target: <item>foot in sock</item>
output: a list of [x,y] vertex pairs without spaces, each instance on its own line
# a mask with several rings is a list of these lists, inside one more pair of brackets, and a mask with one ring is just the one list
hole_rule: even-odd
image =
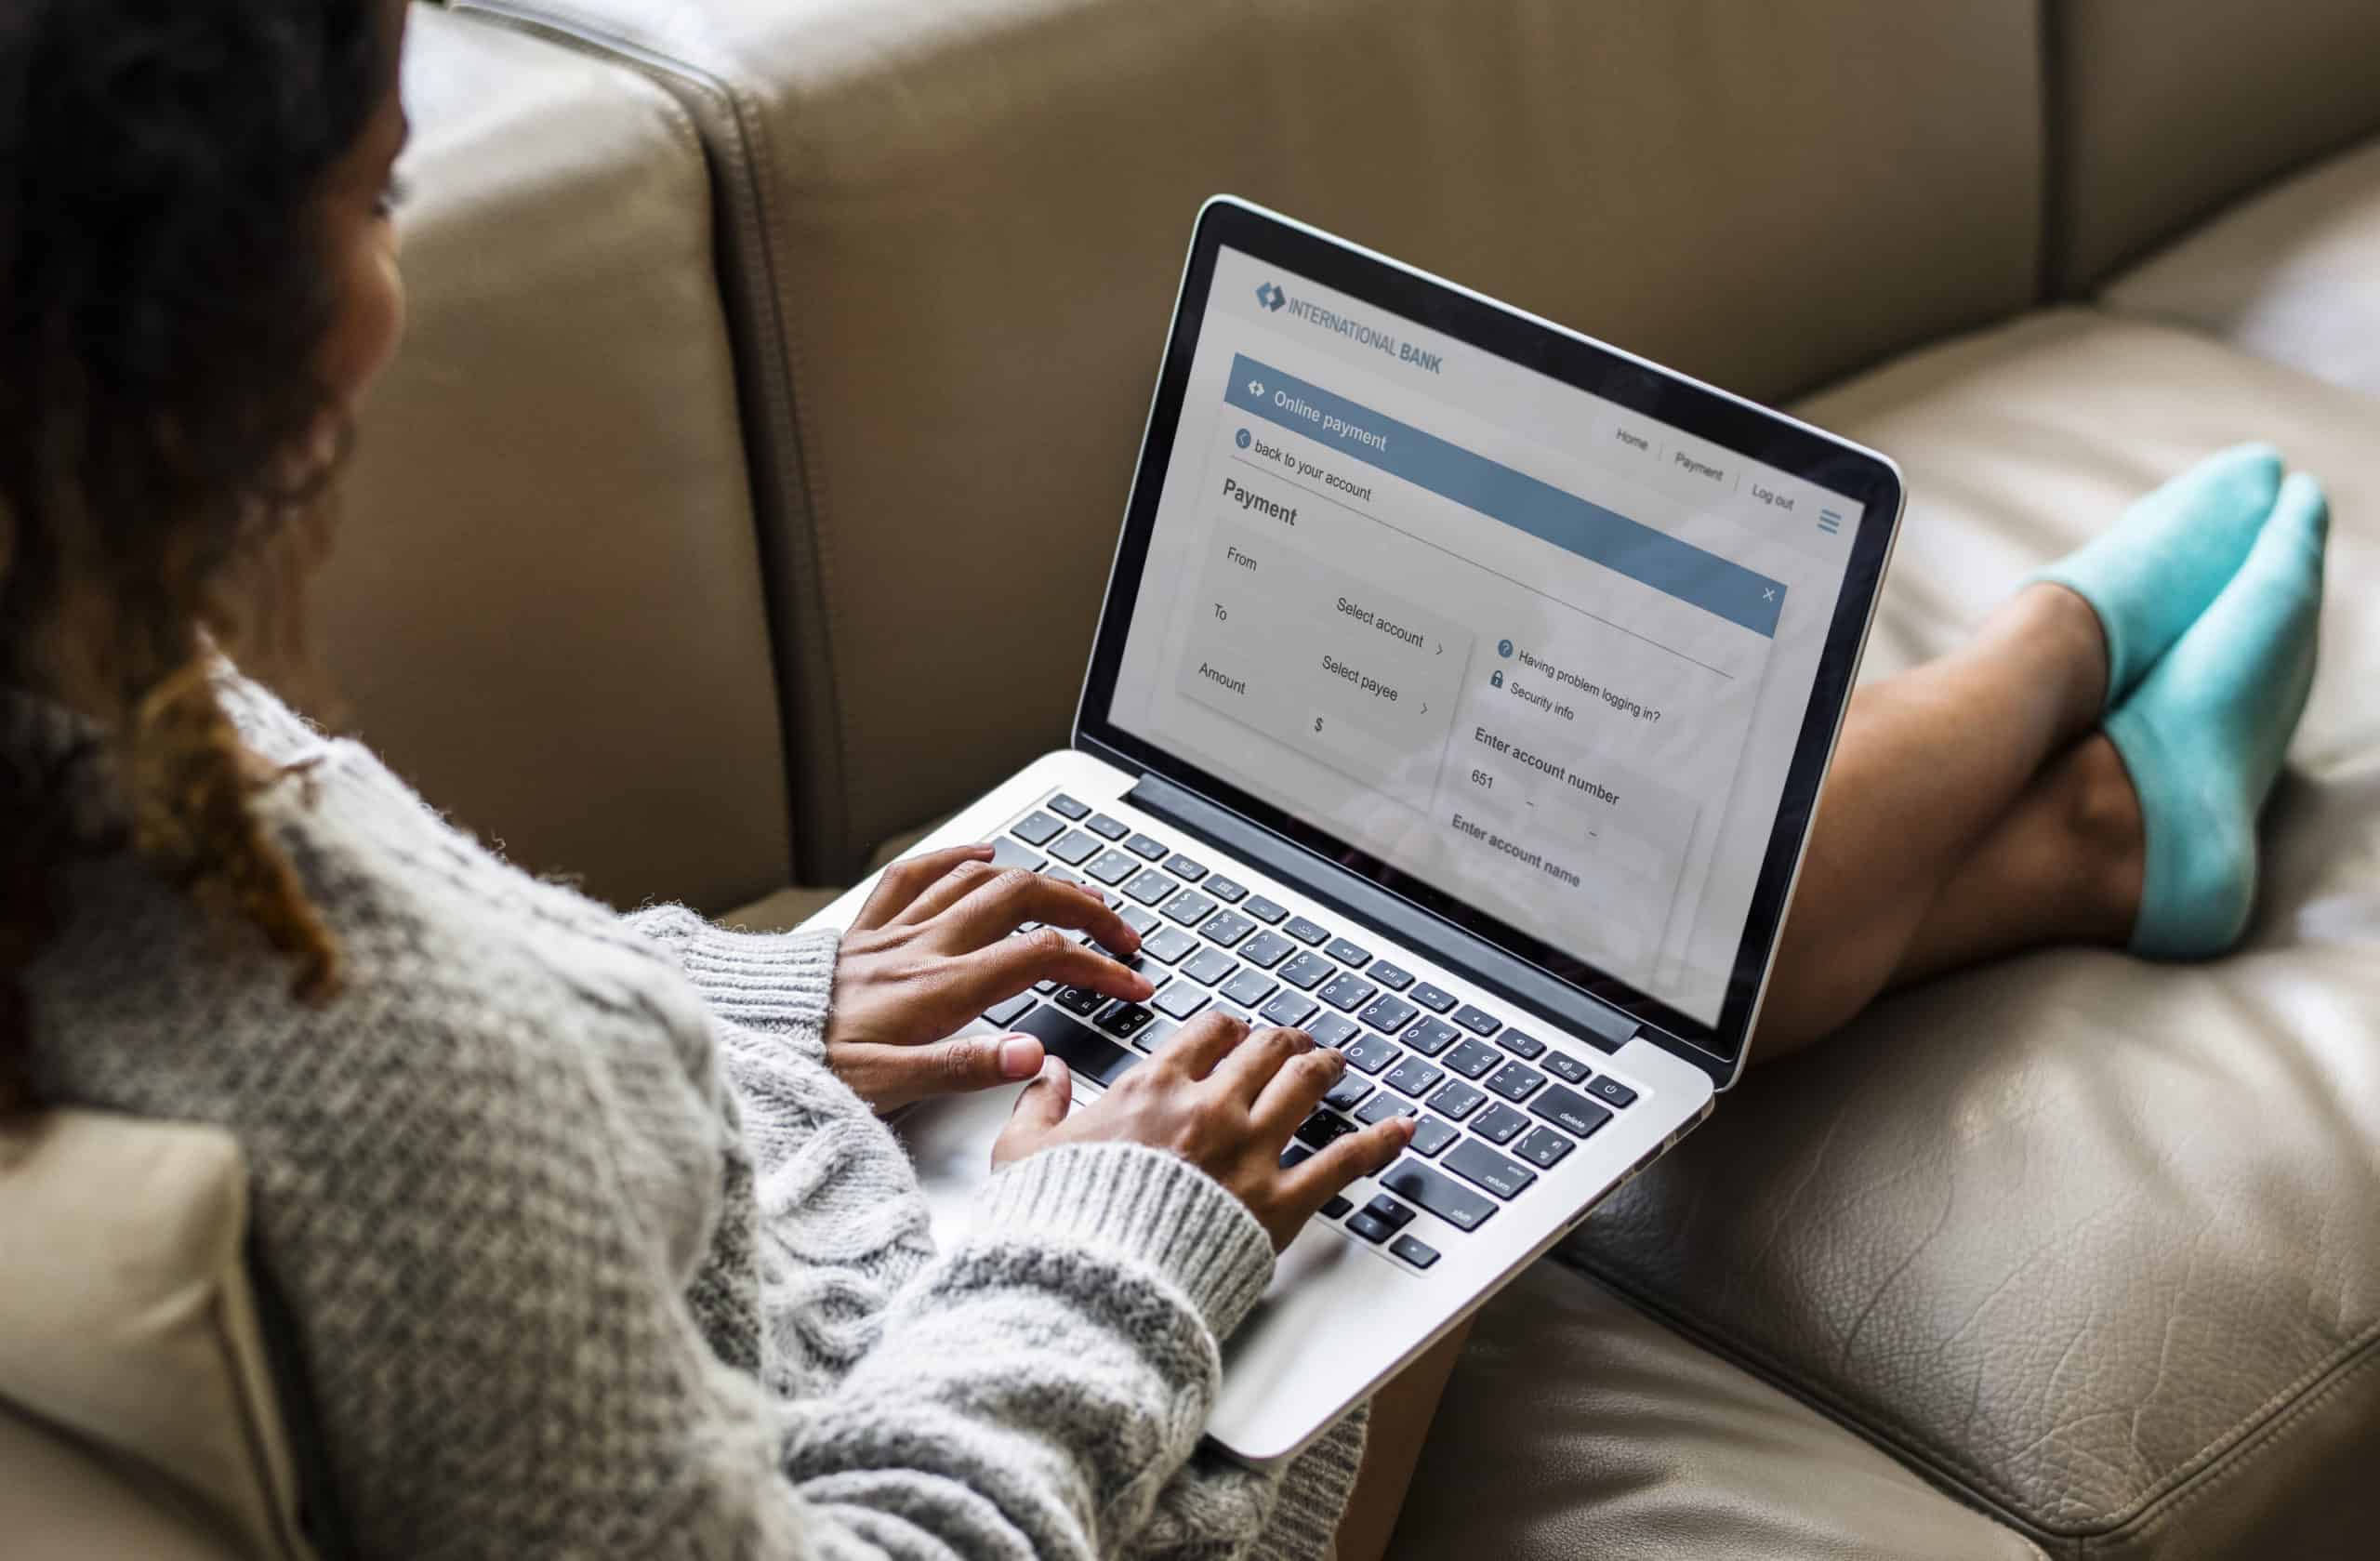
[[2177,959],[2204,957],[2232,946],[2245,930],[2256,890],[2257,821],[2305,706],[2313,675],[2329,512],[2315,480],[2298,473],[2288,478],[2244,562],[2214,601],[2106,721],[2105,731],[2125,763],[2141,804],[2147,851],[2141,902],[2130,946],[2139,954]]
[[2107,646],[2109,673],[2105,708],[2117,705],[2212,602],[2247,555],[2277,497],[2281,480],[2281,458],[2269,445],[2245,444],[2216,454],[2137,501],[2116,524],[2080,549],[2031,577],[2066,587],[2089,602],[2099,620]]

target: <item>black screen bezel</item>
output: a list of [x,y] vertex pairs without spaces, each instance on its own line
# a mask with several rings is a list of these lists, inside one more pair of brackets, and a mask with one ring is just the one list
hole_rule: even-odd
[[[1739,1066],[1901,509],[1901,481],[1889,461],[1764,409],[1229,197],[1215,197],[1198,216],[1075,726],[1075,744],[1136,774],[1157,774],[1533,965],[1562,983],[1702,1053],[1696,1061],[1726,1083]],[[1718,1021],[1707,1024],[1359,849],[1113,723],[1111,707],[1206,311],[1218,253],[1224,245],[1309,280],[1858,502],[1857,533]]]

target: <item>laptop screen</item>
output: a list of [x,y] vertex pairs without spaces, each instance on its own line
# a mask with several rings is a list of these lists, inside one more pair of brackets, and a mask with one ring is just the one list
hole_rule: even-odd
[[1354,853],[1554,952],[1548,962],[1585,985],[1641,994],[1706,1026],[1722,1020],[1853,559],[1863,501],[1225,243],[1217,244],[1107,714],[1115,729],[1183,760]]

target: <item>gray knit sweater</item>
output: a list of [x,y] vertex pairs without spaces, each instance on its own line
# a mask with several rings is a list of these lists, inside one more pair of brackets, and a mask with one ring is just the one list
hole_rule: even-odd
[[[67,925],[31,972],[34,1085],[49,1100],[229,1127],[250,1160],[257,1259],[285,1301],[350,1554],[374,1558],[1319,1556],[1342,1510],[1361,1444],[1360,1425],[1342,1425],[1279,1479],[1262,1478],[1199,1447],[1226,1336],[1268,1283],[1271,1251],[1259,1224],[1215,1183],[1170,1155],[1116,1144],[1038,1153],[993,1178],[973,1224],[938,1251],[912,1172],[892,1136],[822,1062],[836,939],[726,933],[675,906],[624,918],[509,867],[439,818],[361,747],[324,738],[252,684],[226,678],[226,697],[252,747],[311,767],[270,789],[260,807],[346,950],[346,987],[320,1009],[291,1000],[289,966],[121,854],[73,869]],[[63,729],[16,704],[10,744],[56,742]]]

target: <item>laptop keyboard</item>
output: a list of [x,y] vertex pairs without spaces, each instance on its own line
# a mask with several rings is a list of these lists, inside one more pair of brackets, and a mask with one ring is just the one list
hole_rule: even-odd
[[1183,1024],[1217,1009],[1255,1025],[1299,1026],[1346,1055],[1350,1068],[1299,1130],[1282,1162],[1287,1168],[1358,1128],[1398,1115],[1419,1118],[1411,1146],[1358,1197],[1335,1197],[1316,1218],[1421,1270],[1438,1262],[1440,1251],[1408,1230],[1419,1209],[1456,1234],[1478,1230],[1638,1097],[1634,1088],[1374,953],[1364,938],[1304,917],[1201,862],[1196,855],[1059,792],[995,841],[995,863],[1103,885],[1143,943],[1131,964],[1158,987],[1144,1004],[1112,999],[1086,988],[1046,982],[985,1014],[992,1025],[1033,1035],[1078,1073],[1106,1086],[1164,1047]]

